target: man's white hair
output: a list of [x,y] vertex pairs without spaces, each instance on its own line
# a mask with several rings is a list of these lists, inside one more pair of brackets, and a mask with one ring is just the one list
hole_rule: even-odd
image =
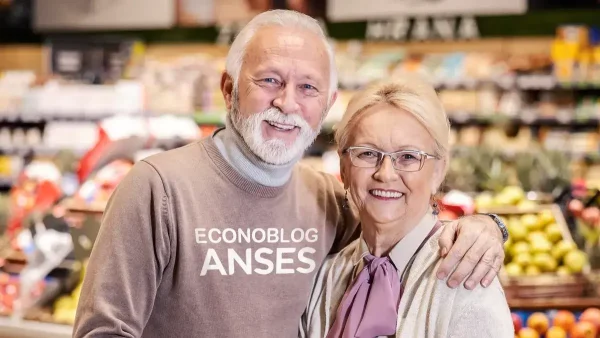
[[237,90],[238,82],[247,47],[254,35],[261,27],[270,26],[276,26],[305,29],[318,35],[322,40],[330,61],[330,83],[328,97],[330,102],[333,94],[337,91],[338,83],[334,52],[332,47],[317,20],[299,12],[288,10],[270,10],[257,15],[241,30],[234,40],[229,50],[226,61],[226,72],[232,77],[234,84],[234,90]]

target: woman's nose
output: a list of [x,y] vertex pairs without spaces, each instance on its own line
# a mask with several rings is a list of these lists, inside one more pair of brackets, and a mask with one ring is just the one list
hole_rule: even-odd
[[295,87],[291,85],[286,85],[281,88],[277,97],[273,100],[273,105],[281,110],[284,114],[291,114],[299,112],[299,107],[296,96]]
[[378,169],[375,173],[374,178],[382,182],[386,182],[393,181],[398,179],[398,172],[394,169],[392,159],[388,156],[384,156]]

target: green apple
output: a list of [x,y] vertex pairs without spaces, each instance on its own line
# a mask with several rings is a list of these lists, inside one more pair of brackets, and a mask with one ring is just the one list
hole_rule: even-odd
[[535,254],[538,253],[550,253],[552,249],[552,245],[547,239],[543,238],[535,238],[530,242],[531,252]]
[[574,250],[567,253],[564,258],[564,262],[565,266],[569,268],[570,272],[575,273],[581,273],[586,265],[588,261],[587,255],[583,252],[579,250]]
[[556,270],[557,268],[557,263],[555,259],[548,253],[538,253],[533,256],[533,264],[545,272],[551,272]]
[[538,221],[538,217],[535,215],[531,214],[527,214],[522,216],[520,220],[522,225],[526,227],[529,232],[534,231],[541,230],[544,226]]
[[519,276],[523,274],[523,270],[521,266],[515,263],[509,263],[509,264],[505,266],[505,268],[507,275],[512,276]]
[[559,225],[555,223],[554,223],[547,225],[545,232],[547,237],[550,242],[555,243],[556,243],[562,239],[562,233],[561,229]]
[[522,200],[522,201],[518,203],[517,207],[521,210],[532,210],[536,208],[538,204],[533,201],[527,200]]
[[525,268],[525,275],[532,276],[540,275],[542,272],[539,267],[538,267],[534,265],[530,265]]
[[517,204],[525,198],[525,193],[523,189],[519,186],[506,186],[500,193],[501,195],[506,196],[507,200],[511,203],[510,204],[516,205]]
[[508,231],[510,236],[514,241],[518,241],[526,239],[528,232],[526,227],[522,226],[523,225],[517,222],[513,222],[507,226]]
[[477,210],[483,210],[488,209],[494,205],[494,199],[491,193],[480,193],[475,199],[475,205]]
[[570,275],[571,273],[571,272],[568,267],[564,266],[559,266],[556,271],[557,275],[564,276]]
[[513,258],[513,262],[520,265],[520,266],[525,267],[531,264],[532,260],[532,259],[531,255],[527,252],[522,252],[524,253],[520,253]]
[[530,233],[529,233],[527,237],[527,239],[529,242],[533,242],[537,240],[543,240],[547,241],[548,240],[547,237],[546,233],[545,233],[541,231],[534,231]]
[[523,241],[515,243],[512,247],[512,251],[511,253],[513,257],[516,257],[518,254],[523,253],[529,253],[530,249],[530,245],[526,242],[521,242]]
[[554,246],[551,251],[552,256],[557,260],[560,260],[569,252],[577,249],[577,246],[572,242],[564,240],[562,240],[557,243]]
[[549,209],[541,211],[538,215],[539,221],[545,225],[555,222],[555,218],[552,212],[552,210],[547,210]]

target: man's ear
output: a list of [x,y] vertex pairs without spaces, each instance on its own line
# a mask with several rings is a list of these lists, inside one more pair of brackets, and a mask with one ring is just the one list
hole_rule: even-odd
[[227,110],[230,111],[232,106],[232,98],[234,83],[233,85],[233,80],[230,75],[225,72],[223,72],[221,80],[221,89],[226,105]]
[[337,99],[338,95],[338,91],[335,91],[332,96],[331,99],[329,106],[330,109],[335,103]]

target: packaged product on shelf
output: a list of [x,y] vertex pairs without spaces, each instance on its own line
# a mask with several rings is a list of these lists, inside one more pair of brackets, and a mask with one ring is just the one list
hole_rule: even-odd
[[94,175],[83,183],[74,198],[74,202],[82,205],[101,206],[99,207],[105,206],[116,187],[127,174],[133,166],[133,162],[126,160],[116,160],[103,167]]
[[[365,86],[374,81],[382,80],[388,78],[393,65],[404,58],[405,54],[402,50],[391,50],[388,52],[384,52],[376,54],[365,59],[358,68],[355,75],[359,82],[354,84],[361,86]],[[419,61],[415,60],[418,65]]]
[[35,237],[28,228],[20,232],[18,239],[19,247],[25,253],[27,260],[25,267],[19,274],[19,286],[18,301],[14,306],[12,315],[16,318],[22,318],[26,315],[27,311],[36,305],[38,298],[33,292],[44,280],[49,273],[63,263],[64,259],[73,251],[73,240],[68,229],[57,229],[47,228],[43,222],[35,222]]
[[592,52],[592,60],[590,80],[591,84],[596,86],[600,85],[600,43],[597,44],[597,45],[593,47]]
[[35,83],[37,79],[35,73],[28,71],[8,71],[0,74],[0,117],[13,117],[18,115],[25,95]]
[[575,44],[582,47],[587,47],[590,42],[590,31],[587,26],[579,25],[562,25],[557,28],[556,35],[558,40],[568,43]]
[[502,94],[500,99],[498,105],[497,111],[501,114],[505,115],[509,117],[516,117],[522,110],[524,104],[523,103],[522,92],[515,89],[512,89]]
[[578,51],[578,47],[576,44],[559,41],[554,41],[552,45],[552,57],[554,65],[553,70],[553,74],[559,83],[568,84],[572,82],[575,75],[576,59]]
[[55,164],[47,160],[36,160],[26,166],[20,175],[19,179],[10,191],[11,204],[7,229],[7,236],[12,239],[22,230],[24,220],[34,211],[44,211],[49,209],[62,195],[60,187],[61,174]]
[[155,60],[148,60],[139,78],[145,88],[146,109],[155,113],[165,113],[192,114],[197,111],[214,111],[213,102],[212,103],[214,88],[219,88],[220,74],[214,59],[207,55],[191,55],[166,62]]

